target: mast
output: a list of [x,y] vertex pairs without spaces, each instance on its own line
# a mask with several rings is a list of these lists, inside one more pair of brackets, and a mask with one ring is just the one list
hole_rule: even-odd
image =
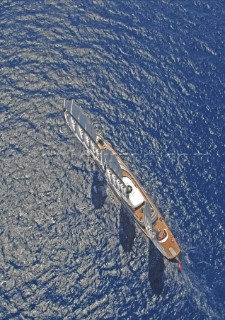
[[153,224],[157,219],[157,213],[154,212],[152,206],[148,203],[150,202],[146,202],[145,205],[143,212],[144,214],[144,222],[145,226],[148,236],[152,238],[154,236],[156,236],[155,232],[153,230]]

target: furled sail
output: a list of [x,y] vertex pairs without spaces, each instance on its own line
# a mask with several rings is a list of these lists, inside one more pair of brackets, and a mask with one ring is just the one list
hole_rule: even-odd
[[122,173],[120,165],[114,154],[110,151],[110,150],[106,149],[102,151],[102,157],[101,162],[102,160],[102,165],[104,169],[109,180],[120,193],[125,193],[126,187],[122,180]]
[[97,143],[96,144],[97,136],[96,131],[90,122],[88,118],[84,114],[79,106],[75,105],[75,104],[74,100],[64,100],[65,116],[68,124],[70,127],[76,134],[79,139],[86,147],[89,150],[94,154],[97,159],[99,154],[99,149]]
[[122,173],[121,168],[118,162],[118,161],[115,156],[110,150],[106,149],[102,151],[102,162],[103,166],[105,165],[109,168],[120,178],[122,178]]

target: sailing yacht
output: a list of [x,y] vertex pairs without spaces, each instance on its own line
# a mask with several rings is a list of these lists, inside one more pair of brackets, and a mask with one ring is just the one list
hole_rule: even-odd
[[108,141],[105,140],[100,134],[96,132],[93,126],[88,119],[79,106],[76,105],[74,100],[64,100],[64,114],[67,124],[74,133],[77,138],[87,150],[93,158],[105,177],[105,179],[116,195],[127,208],[137,225],[161,253],[165,257],[170,260],[179,261],[181,254],[181,250],[170,229],[153,201],[127,166]]

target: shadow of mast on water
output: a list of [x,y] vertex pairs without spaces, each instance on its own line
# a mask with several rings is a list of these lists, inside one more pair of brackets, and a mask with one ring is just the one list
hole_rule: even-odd
[[119,233],[119,237],[120,243],[125,253],[126,252],[131,252],[133,247],[135,235],[135,225],[131,218],[127,208],[122,204],[121,205],[120,214]]
[[152,290],[155,295],[160,295],[162,292],[164,285],[164,267],[165,269],[164,262],[164,258],[161,253],[157,250],[151,241],[149,239],[149,243],[148,264],[148,279],[151,286]]
[[91,190],[91,194],[92,202],[94,206],[95,209],[101,209],[103,206],[105,202],[105,200],[107,196],[107,182],[105,178],[97,167],[93,175],[93,180]]

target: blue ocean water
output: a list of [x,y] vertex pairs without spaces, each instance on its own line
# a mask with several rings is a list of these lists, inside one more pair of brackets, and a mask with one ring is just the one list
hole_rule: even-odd
[[[22,1],[2,0],[0,6],[0,59],[1,63],[0,144],[1,193],[0,202],[0,319],[196,319],[223,319],[225,312],[225,260],[224,175],[225,97],[225,0],[144,0],[120,1],[98,0],[82,1],[64,0]],[[62,111],[64,98],[73,98],[90,118],[96,128],[111,143],[137,176],[154,199],[183,250],[183,271],[179,272],[176,265],[164,259],[129,219],[128,214],[110,190],[105,191],[106,185],[93,162],[65,124]]]

